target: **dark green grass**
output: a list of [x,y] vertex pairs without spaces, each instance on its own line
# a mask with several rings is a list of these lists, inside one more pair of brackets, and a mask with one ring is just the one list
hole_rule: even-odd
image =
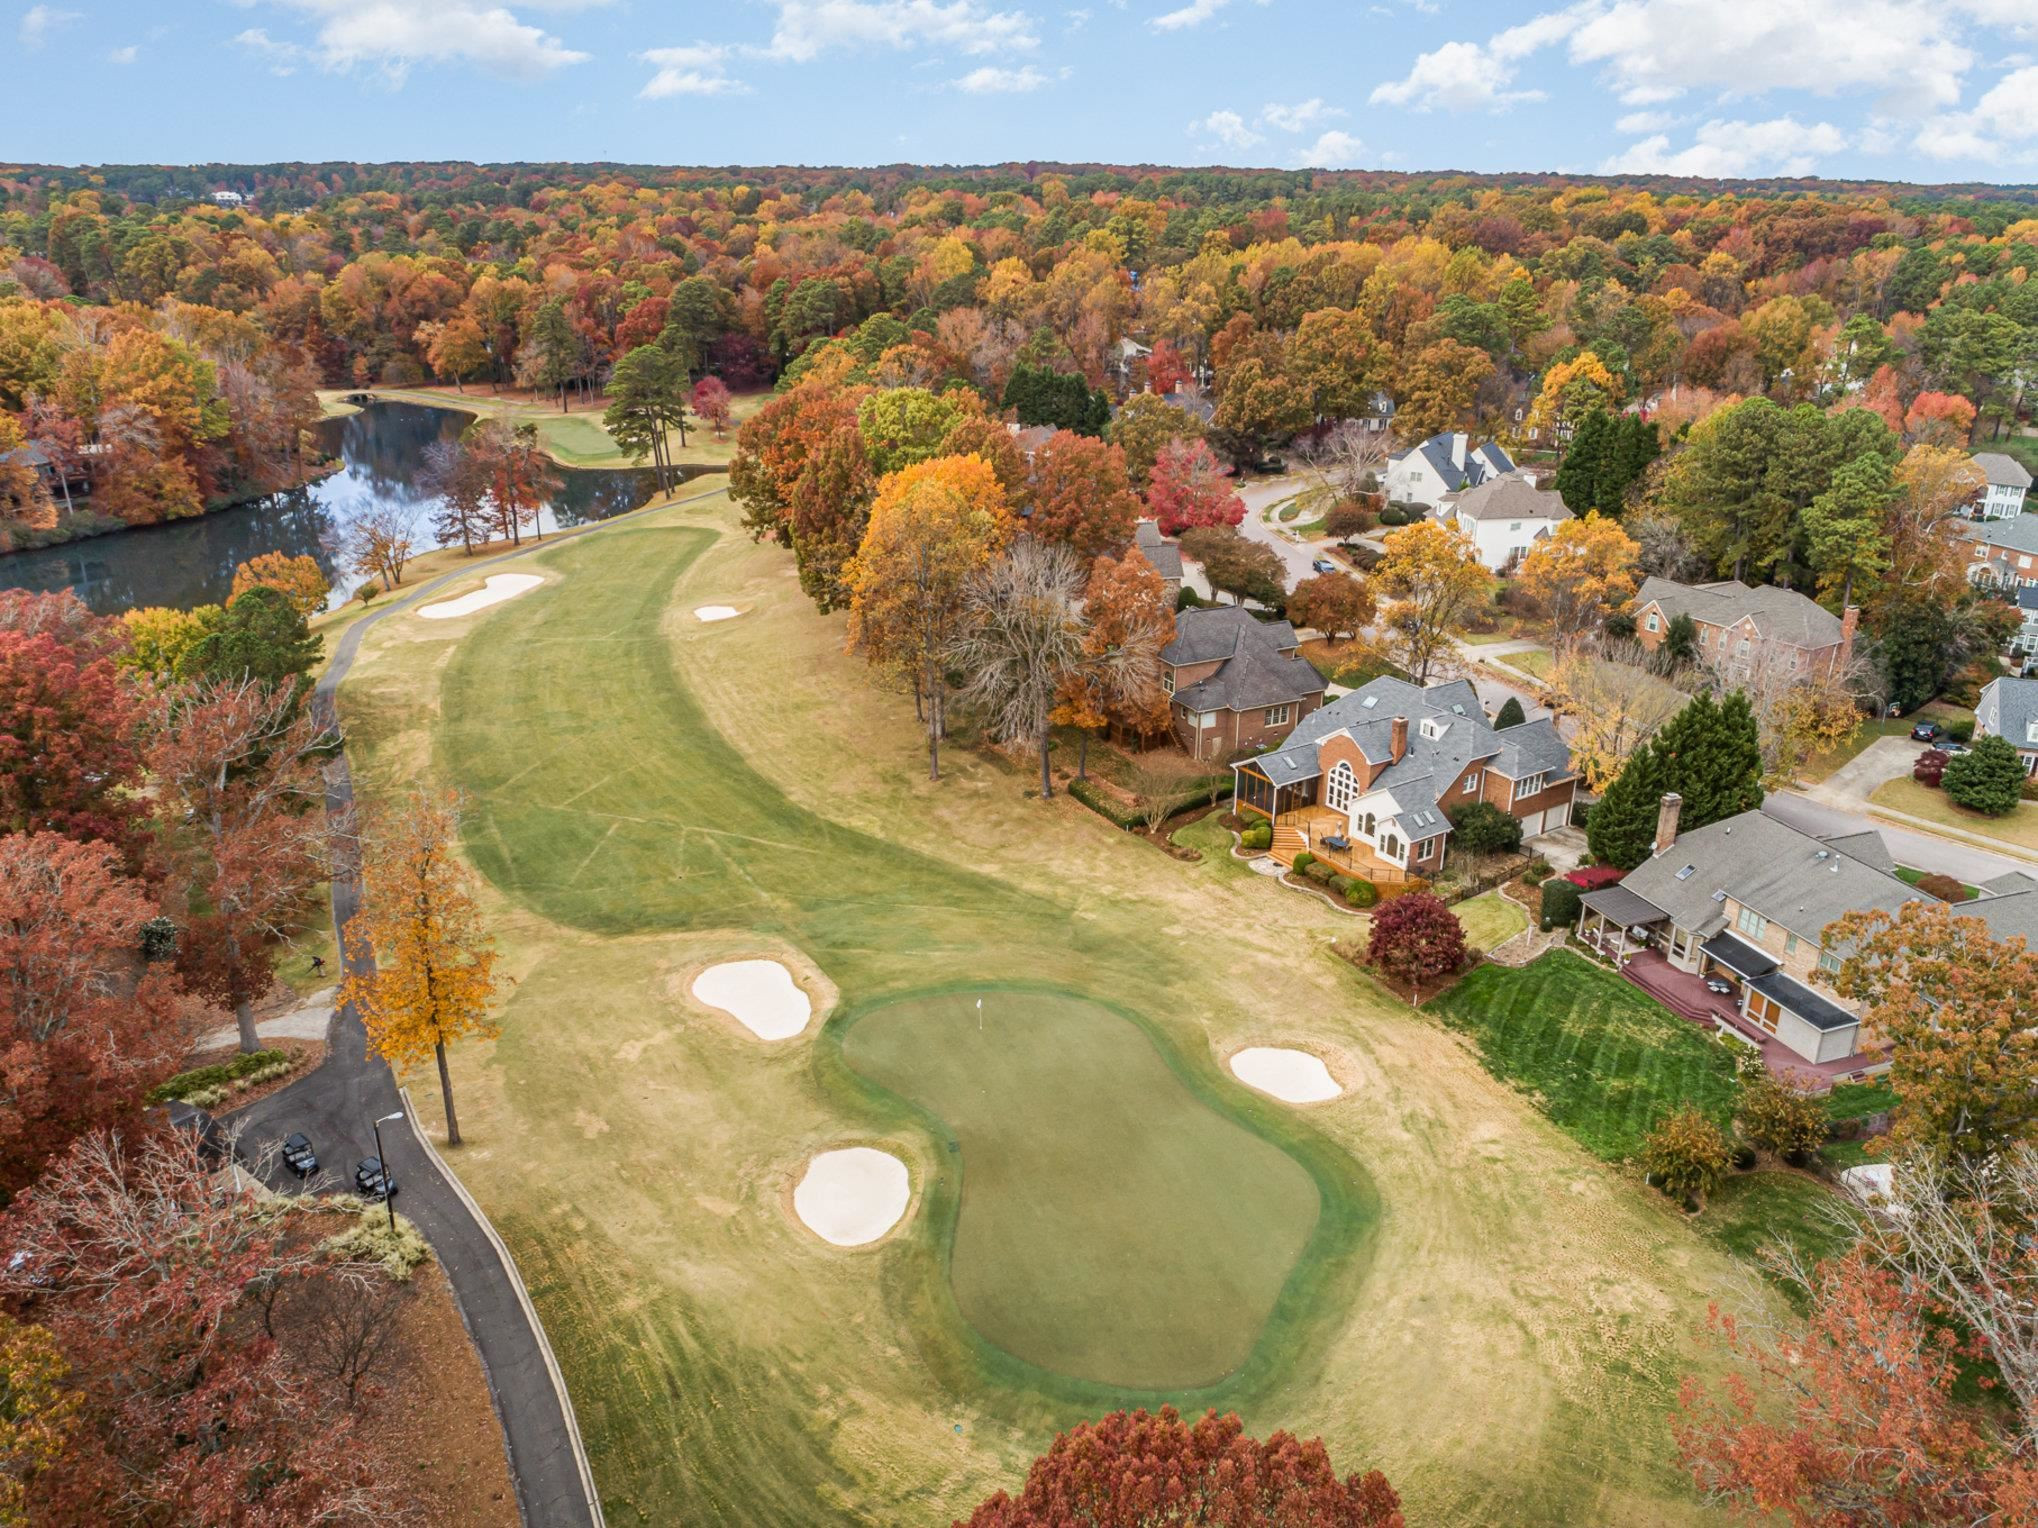
[[1691,1103],[1724,1127],[1730,1120],[1739,1091],[1730,1054],[1696,1027],[1669,1012],[1625,980],[1565,951],[1552,951],[1521,970],[1489,964],[1475,970],[1441,999],[1436,1009],[1447,1024],[1470,1035],[1491,1073],[1533,1094],[1547,1115],[1595,1154],[1610,1161],[1634,1156],[1659,1118]]
[[854,1069],[940,1118],[961,1171],[962,1192],[949,1269],[960,1310],[988,1340],[1023,1360],[1057,1372],[1114,1386],[1157,1390],[1208,1385],[1239,1367],[1253,1345],[1317,1222],[1318,1195],[1308,1173],[1278,1147],[1207,1106],[1184,1085],[1140,1027],[1093,1003],[1064,993],[965,990],[889,1004],[863,1017],[844,1036],[844,1057]]
[[1835,1085],[1824,1098],[1825,1111],[1830,1121],[1839,1122],[1860,1119],[1892,1110],[1896,1102],[1893,1088],[1886,1080],[1872,1083],[1844,1083]]
[[1709,1197],[1696,1222],[1699,1228],[1739,1257],[1759,1265],[1766,1254],[1788,1243],[1809,1262],[1836,1255],[1851,1243],[1853,1218],[1833,1191],[1810,1178],[1787,1172],[1761,1171],[1729,1176]]

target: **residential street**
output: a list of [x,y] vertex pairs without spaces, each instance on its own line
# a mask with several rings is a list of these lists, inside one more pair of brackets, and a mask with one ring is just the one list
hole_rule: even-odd
[[1239,495],[1246,505],[1246,515],[1238,530],[1244,538],[1271,547],[1281,558],[1286,568],[1285,587],[1291,590],[1299,582],[1313,575],[1312,562],[1319,553],[1317,545],[1295,540],[1265,519],[1265,512],[1273,506],[1294,496],[1308,486],[1304,480],[1293,475],[1279,478],[1253,480],[1240,486]]
[[1880,833],[1897,861],[1921,870],[1951,875],[1973,885],[2013,871],[2038,873],[2031,861],[2022,861],[1968,846],[1928,833],[1902,828],[1880,817],[1836,807],[1797,793],[1773,792],[1766,797],[1763,810],[1803,832],[1826,837],[1871,829]]

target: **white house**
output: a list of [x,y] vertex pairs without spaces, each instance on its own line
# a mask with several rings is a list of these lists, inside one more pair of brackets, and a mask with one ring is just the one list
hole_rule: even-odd
[[1512,471],[1465,490],[1444,495],[1435,517],[1465,531],[1473,540],[1481,563],[1494,572],[1510,571],[1539,541],[1548,537],[1558,525],[1573,518],[1558,493],[1541,491],[1519,471]]
[[238,208],[245,205],[245,197],[236,191],[228,190],[221,190],[210,193],[209,200],[213,205],[228,208]]
[[1460,492],[1514,470],[1513,462],[1497,443],[1489,442],[1472,448],[1465,432],[1437,435],[1391,457],[1385,475],[1385,493],[1390,502],[1416,504],[1434,510],[1446,494]]
[[1981,519],[2003,519],[2022,514],[2027,492],[2033,481],[2031,474],[2021,463],[2003,453],[1983,452],[1974,454],[1973,460],[1987,475],[1988,485],[1984,494],[1976,501],[1975,508]]

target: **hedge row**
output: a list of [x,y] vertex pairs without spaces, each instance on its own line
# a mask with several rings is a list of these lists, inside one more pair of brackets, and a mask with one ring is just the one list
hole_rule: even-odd
[[[1070,796],[1123,830],[1131,831],[1141,826],[1141,815],[1120,804],[1088,780],[1079,778],[1069,782],[1066,788]],[[1186,793],[1168,804],[1167,817],[1195,807],[1215,804],[1232,796],[1234,781],[1228,775],[1214,783]]]
[[288,1053],[278,1050],[262,1050],[236,1055],[228,1061],[193,1069],[176,1075],[157,1085],[148,1095],[149,1103],[159,1103],[175,1099],[187,1099],[191,1093],[224,1089],[232,1083],[280,1065],[286,1069],[294,1063]]
[[1367,878],[1346,876],[1332,864],[1304,851],[1296,856],[1293,866],[1294,870],[1317,882],[1355,908],[1370,908],[1379,901],[1379,889]]

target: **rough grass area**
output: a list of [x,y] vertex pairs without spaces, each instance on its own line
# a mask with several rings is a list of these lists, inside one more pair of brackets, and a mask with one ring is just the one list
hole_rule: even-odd
[[1527,911],[1519,904],[1502,896],[1496,889],[1454,905],[1452,910],[1459,918],[1468,944],[1488,953],[1528,927]]
[[1657,1119],[1689,1102],[1725,1126],[1739,1094],[1730,1053],[1621,978],[1559,949],[1518,970],[1487,964],[1470,973],[1436,1005],[1446,1023],[1471,1035],[1489,1070],[1530,1094],[1553,1120],[1599,1157],[1616,1161],[1634,1156]]
[[2038,850],[2038,803],[2020,802],[2007,816],[1993,817],[1961,807],[1939,789],[1934,789],[1908,777],[1884,782],[1869,795],[1871,804],[1929,822],[1992,839],[2027,850]]
[[950,1270],[959,1307],[978,1332],[1008,1353],[1045,1369],[1105,1384],[1156,1390],[1210,1385],[1243,1364],[1317,1223],[1320,1196],[1307,1171],[1281,1149],[1198,1096],[1137,1022],[1067,993],[966,989],[883,1005],[848,1028],[842,1050],[851,1068],[929,1112],[947,1134],[962,1186]]
[[[1761,1171],[1729,1176],[1710,1196],[1696,1222],[1702,1232],[1776,1279],[1771,1257],[1790,1251],[1809,1264],[1842,1253],[1853,1239],[1857,1220],[1834,1191],[1806,1175],[1780,1171]],[[1778,1279],[1797,1298],[1796,1286]]]
[[[781,549],[753,544],[719,493],[591,530],[532,559],[553,581],[468,623],[391,618],[371,630],[340,702],[364,795],[431,778],[469,791],[471,847],[509,978],[501,1041],[455,1048],[464,1145],[452,1162],[514,1249],[570,1385],[610,1523],[945,1523],[1007,1486],[1060,1427],[1158,1394],[1048,1373],[991,1344],[960,1311],[950,1265],[974,1153],[970,1140],[850,1065],[843,1044],[888,1005],[947,989],[1059,986],[1140,1037],[1175,1080],[1141,1089],[1160,1119],[1180,1125],[1180,1089],[1301,1165],[1345,1253],[1303,1252],[1244,1362],[1219,1384],[1166,1398],[1241,1411],[1252,1430],[1321,1435],[1340,1469],[1384,1468],[1420,1522],[1695,1524],[1703,1512],[1674,1466],[1664,1416],[1685,1369],[1710,1365],[1690,1334],[1732,1260],[1622,1178],[1602,1171],[1436,1025],[1395,1002],[1328,950],[1352,921],[1269,882],[1223,851],[1179,863],[984,754],[952,750],[932,783],[909,697],[884,691],[842,647],[842,620],[813,614]],[[793,1220],[785,1199],[815,1150],[877,1144],[908,1162],[916,1200],[896,1231],[868,1249],[827,1249]],[[774,953],[806,962],[842,999],[827,1023],[798,1043],[761,1047],[685,999],[686,973],[711,960]],[[1307,1046],[1349,1087],[1337,1102],[1299,1111],[1253,1095],[1225,1073],[1222,1058],[1252,1044]],[[1213,813],[1175,836],[1215,852],[1229,844]],[[713,601],[741,605],[745,619],[703,627],[689,612]],[[1097,1194],[1127,1163],[1084,1153]],[[435,1085],[416,1092],[430,1129]]]

